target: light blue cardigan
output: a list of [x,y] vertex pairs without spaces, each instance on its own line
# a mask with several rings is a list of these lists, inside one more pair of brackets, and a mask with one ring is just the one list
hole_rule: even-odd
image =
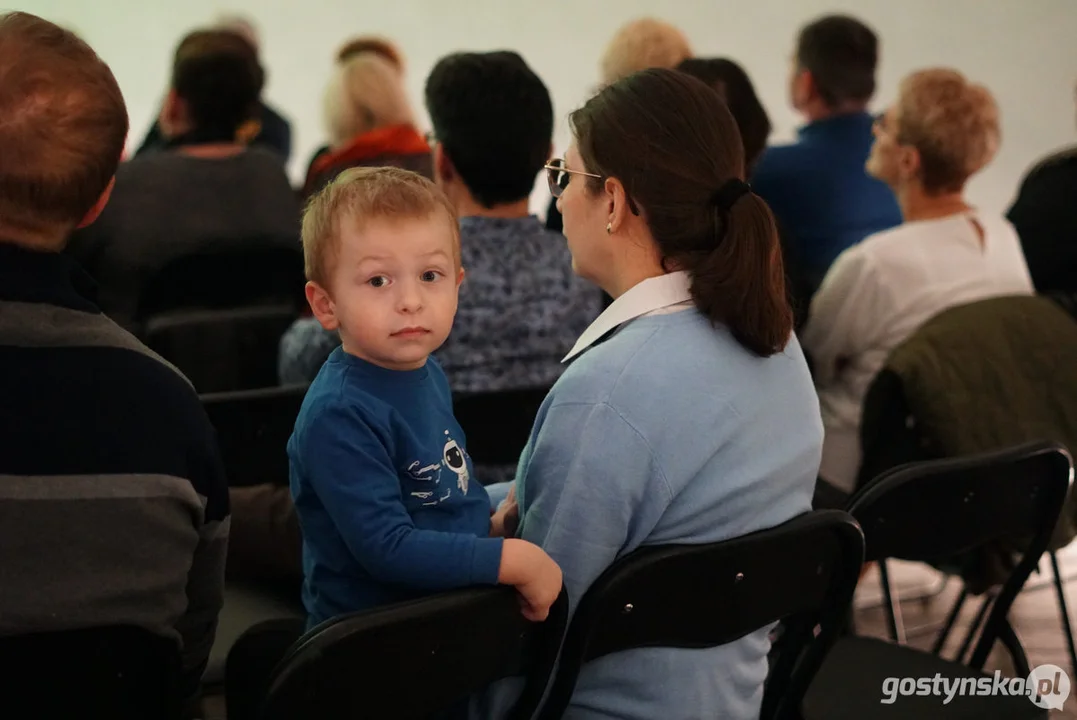
[[[573,610],[586,589],[614,561],[642,545],[715,542],[774,526],[810,509],[820,458],[823,435],[817,399],[803,354],[794,337],[783,352],[763,359],[744,349],[723,325],[716,328],[695,309],[634,319],[574,360],[543,403],[520,461],[516,486],[521,512],[520,536],[543,547],[561,565]],[[653,648],[627,651],[603,657],[584,666],[566,719],[694,720],[700,718],[757,719],[767,670],[768,627],[727,645],[703,650]],[[473,704],[474,717],[501,718],[515,697],[520,684],[506,680]]]

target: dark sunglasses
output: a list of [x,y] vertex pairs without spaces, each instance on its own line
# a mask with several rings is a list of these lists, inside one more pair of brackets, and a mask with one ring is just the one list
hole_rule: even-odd
[[[567,169],[564,159],[554,158],[544,165],[547,175],[547,179],[550,193],[555,198],[560,198],[567,187],[572,175],[578,175],[600,179],[604,176],[583,171]],[[631,212],[635,215],[640,215],[634,200],[629,196],[628,203]]]

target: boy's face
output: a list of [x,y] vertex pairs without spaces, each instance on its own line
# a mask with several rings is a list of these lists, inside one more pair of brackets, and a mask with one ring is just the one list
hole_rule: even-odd
[[464,274],[454,260],[454,238],[448,215],[440,210],[427,218],[394,220],[374,220],[357,227],[355,223],[346,223],[342,229],[337,261],[329,276],[330,287],[324,290],[312,283],[308,285],[308,298],[323,328],[340,331],[344,351],[383,367],[396,370],[413,370],[423,366],[429,354],[441,346],[448,337],[457,307],[458,290]]

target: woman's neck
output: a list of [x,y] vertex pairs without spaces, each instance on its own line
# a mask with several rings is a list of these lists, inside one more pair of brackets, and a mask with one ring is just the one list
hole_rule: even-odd
[[967,212],[973,208],[965,200],[961,191],[937,194],[927,194],[919,184],[914,184],[898,190],[897,197],[904,221],[909,222],[937,219]]

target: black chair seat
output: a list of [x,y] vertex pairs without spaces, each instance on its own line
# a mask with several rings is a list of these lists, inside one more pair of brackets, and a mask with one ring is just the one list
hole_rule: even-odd
[[[568,595],[563,589],[546,622],[533,624],[522,617],[515,589],[508,587],[462,589],[342,616],[319,624],[296,642],[277,666],[269,683],[262,720],[354,720],[358,718],[405,720],[428,720],[466,705],[468,696],[507,676],[525,676],[528,682],[507,720],[531,719],[550,677],[568,617]],[[278,624],[269,628],[272,634],[288,632]]]
[[833,646],[805,696],[802,706],[803,720],[843,720],[913,718],[954,720],[1035,719],[1048,717],[1047,710],[1037,707],[1027,696],[975,695],[957,693],[948,704],[944,695],[898,695],[892,704],[881,701],[892,696],[883,692],[884,681],[889,678],[934,678],[937,674],[946,679],[994,677],[964,665],[927,653],[874,638],[848,637],[841,639]]

